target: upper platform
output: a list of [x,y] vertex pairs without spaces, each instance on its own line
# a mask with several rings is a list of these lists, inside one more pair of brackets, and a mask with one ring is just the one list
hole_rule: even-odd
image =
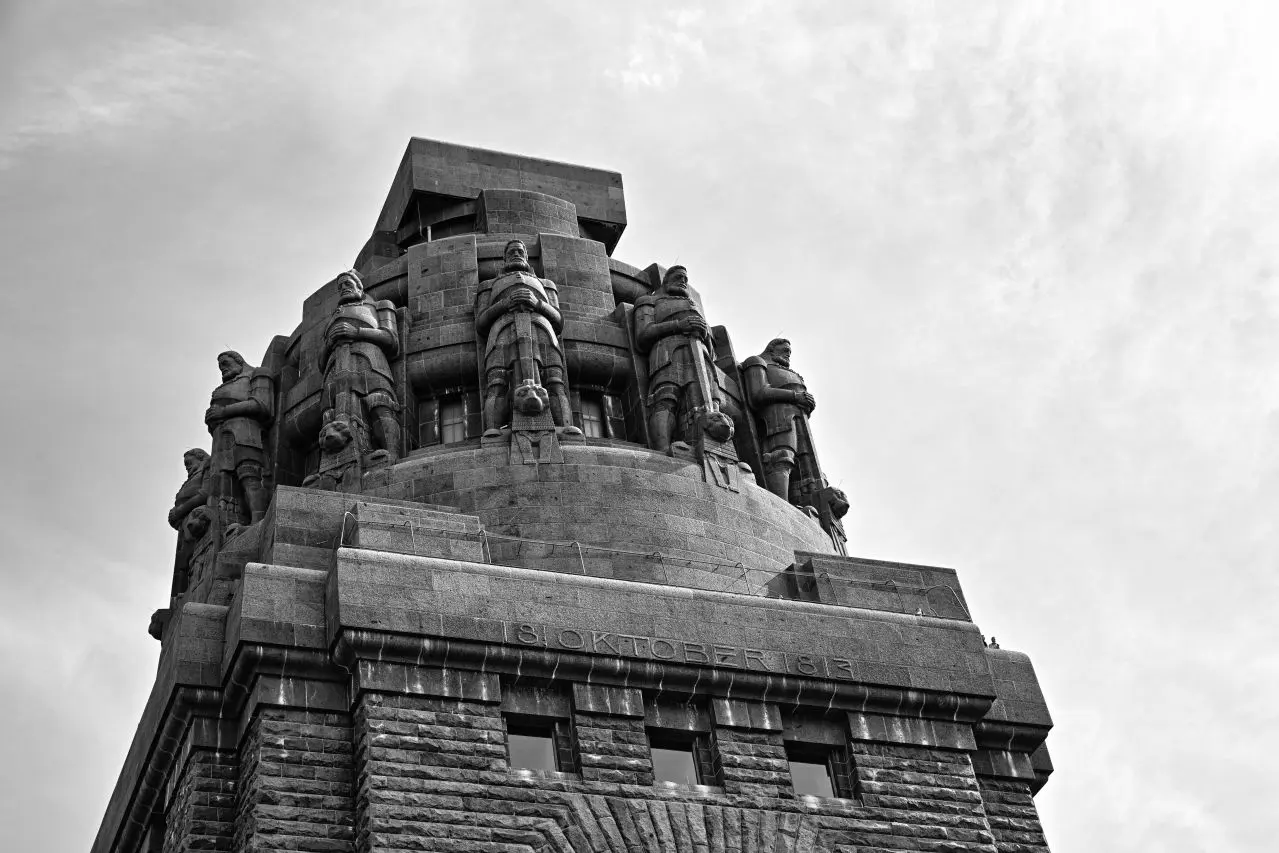
[[415,137],[409,143],[375,226],[374,240],[392,241],[402,250],[419,242],[464,232],[460,223],[473,220],[476,201],[483,190],[500,189],[538,193],[568,202],[575,208],[577,225],[583,237],[602,242],[611,255],[627,223],[621,175],[617,172]]

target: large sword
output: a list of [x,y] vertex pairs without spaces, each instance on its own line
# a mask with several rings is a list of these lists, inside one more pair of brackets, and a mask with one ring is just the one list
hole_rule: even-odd
[[718,401],[715,396],[706,364],[709,353],[705,346],[703,338],[697,333],[689,333],[690,353],[693,358],[696,376],[701,393],[703,406],[707,413],[719,411]]
[[537,385],[541,386],[540,377],[533,351],[534,341],[534,336],[531,310],[523,306],[515,306],[515,321],[518,358],[521,370],[520,380],[532,379]]

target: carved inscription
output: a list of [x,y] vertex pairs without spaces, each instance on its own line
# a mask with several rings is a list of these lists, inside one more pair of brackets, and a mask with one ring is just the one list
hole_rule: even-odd
[[753,671],[858,681],[854,660],[806,654],[800,654],[719,644],[698,643],[674,638],[664,638],[556,627],[533,623],[504,622],[507,643],[557,650],[584,652],[618,657],[740,669]]

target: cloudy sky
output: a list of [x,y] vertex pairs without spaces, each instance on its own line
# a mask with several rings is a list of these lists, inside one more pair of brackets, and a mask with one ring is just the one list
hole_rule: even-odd
[[1276,649],[1279,476],[1279,67],[1275,3],[1075,0],[682,4],[640,3],[6,2],[0,2],[0,247],[12,311],[4,338],[0,596],[4,699],[0,707],[0,826],[14,851],[87,850],[149,689],[159,648],[145,633],[149,614],[166,601],[173,536],[165,522],[186,447],[208,442],[201,420],[222,348],[259,356],[273,334],[292,331],[302,298],[350,264],[369,232],[409,137],[416,135],[614,169],[624,174],[630,223],[615,256],[634,265],[685,263],[715,322],[729,325],[741,357],[784,333],[819,402],[815,423],[826,467],[850,495],[852,554],[957,567],[982,631],[1032,656],[1057,724],[1049,740],[1057,770],[1037,801],[1057,853],[1272,850],[1279,659]]

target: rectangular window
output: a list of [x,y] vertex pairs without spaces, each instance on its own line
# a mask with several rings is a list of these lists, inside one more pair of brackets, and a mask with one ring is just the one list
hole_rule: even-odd
[[597,398],[583,394],[581,400],[581,428],[585,436],[601,438],[606,436],[604,409],[601,401]]
[[655,782],[682,785],[721,785],[716,771],[710,739],[707,735],[693,732],[649,729],[650,750]]
[[605,394],[602,398],[608,436],[615,439],[624,440],[628,439],[628,434],[623,405],[621,399],[613,395]]
[[543,718],[521,717],[506,717],[507,745],[509,766],[514,770],[520,769],[533,771],[570,773],[576,770],[571,728],[568,721]]
[[464,441],[467,436],[465,407],[462,399],[458,397],[441,400],[439,407],[439,431],[441,444],[450,444]]
[[455,444],[480,435],[482,422],[479,394],[475,391],[457,391],[420,401],[418,408],[418,447],[426,447],[438,444]]
[[786,751],[793,788],[797,795],[824,797],[852,798],[855,794],[847,748],[821,744],[786,742]]

